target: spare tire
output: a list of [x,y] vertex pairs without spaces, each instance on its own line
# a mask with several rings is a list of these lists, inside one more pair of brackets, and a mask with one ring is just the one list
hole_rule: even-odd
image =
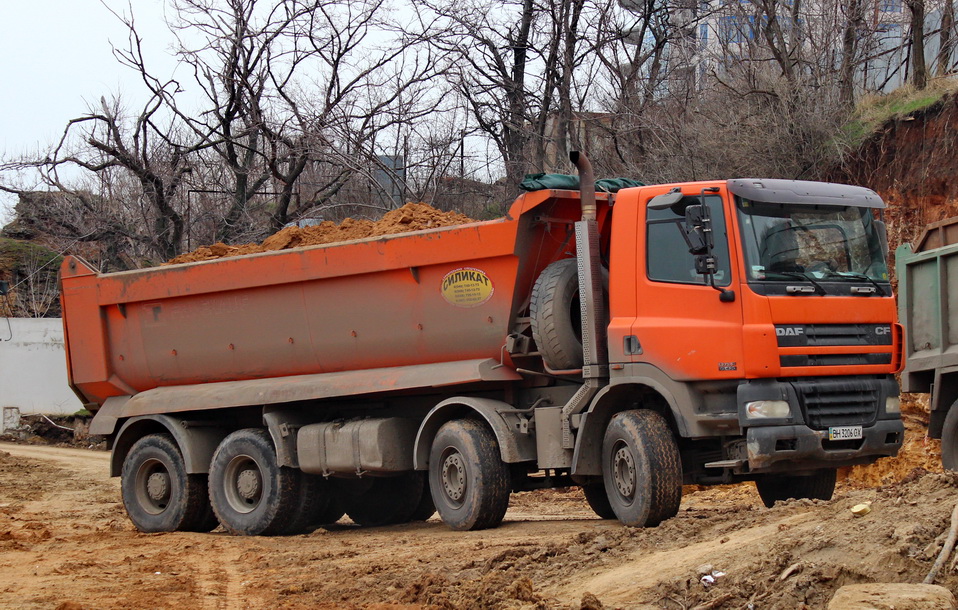
[[557,261],[546,267],[540,275],[533,288],[530,305],[531,327],[533,336],[541,356],[548,367],[555,370],[577,369],[583,367],[583,351],[581,339],[581,320],[579,296],[577,259],[572,258]]

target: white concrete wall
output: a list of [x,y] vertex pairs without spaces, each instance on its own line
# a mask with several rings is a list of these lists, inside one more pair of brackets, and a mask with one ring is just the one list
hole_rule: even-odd
[[72,414],[81,409],[83,405],[69,387],[67,379],[62,323],[60,319],[0,318],[0,407],[17,407],[21,414]]

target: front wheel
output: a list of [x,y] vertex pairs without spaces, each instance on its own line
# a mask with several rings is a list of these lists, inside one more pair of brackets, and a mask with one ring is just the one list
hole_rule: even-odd
[[616,414],[609,423],[603,440],[602,455],[603,480],[609,502],[615,515],[623,524],[637,527],[654,526],[678,513],[682,492],[682,472],[680,456],[674,436],[664,418],[651,410],[632,410]]
[[810,475],[795,475],[769,474],[759,475],[755,481],[756,487],[765,507],[772,508],[776,501],[782,501],[790,499],[808,499],[831,500],[836,483],[837,470],[832,468],[819,470]]
[[306,508],[302,503],[300,471],[291,468],[279,466],[275,449],[268,431],[260,429],[243,429],[232,433],[224,439],[214,453],[209,474],[210,499],[216,515],[226,530],[233,534],[252,535],[275,535],[287,533],[300,526],[299,517]]
[[456,531],[476,530],[496,527],[501,523],[509,504],[511,482],[509,469],[501,460],[498,443],[495,436],[487,426],[477,420],[463,419],[448,422],[439,429],[431,448],[429,466],[429,484],[436,509],[444,523]]
[[121,476],[122,499],[128,515],[137,529],[143,532],[210,531],[218,524],[212,512],[207,495],[207,476],[202,474],[188,474],[182,455],[174,439],[169,434],[151,434],[135,442],[124,460]]

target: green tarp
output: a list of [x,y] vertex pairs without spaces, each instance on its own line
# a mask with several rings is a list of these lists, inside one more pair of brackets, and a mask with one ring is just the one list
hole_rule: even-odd
[[[579,190],[579,177],[574,175],[537,173],[526,175],[524,180],[520,184],[520,189],[527,191],[533,191],[545,189]],[[614,193],[623,188],[645,186],[643,182],[627,178],[596,179],[595,184],[596,191]]]

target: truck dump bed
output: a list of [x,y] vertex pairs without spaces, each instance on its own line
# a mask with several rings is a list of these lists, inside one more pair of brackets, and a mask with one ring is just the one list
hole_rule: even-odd
[[[487,361],[503,362],[505,340],[520,311],[527,307],[530,287],[541,270],[553,260],[574,255],[575,247],[571,224],[579,215],[579,193],[572,191],[539,191],[520,196],[504,219],[349,242],[102,275],[76,257],[67,257],[61,268],[63,314],[71,385],[94,408],[113,396],[130,396],[156,389],[166,389],[169,401],[175,388],[190,387],[237,393],[241,381],[253,386],[243,394],[251,401],[268,386],[254,382],[285,377],[287,387],[305,383],[314,389],[289,395],[289,399],[302,399],[329,392],[335,376],[341,395],[394,386],[397,378],[369,372],[390,369],[405,374],[406,384],[442,385],[482,379],[509,379],[517,376],[510,369],[497,371]],[[417,381],[409,367],[443,364],[447,367]],[[178,399],[203,400],[200,389]],[[366,371],[364,378],[347,374]]]
[[907,392],[930,392],[936,370],[958,367],[958,324],[952,324],[952,319],[958,319],[958,217],[929,224],[913,248],[910,244],[901,245],[896,252],[899,300],[899,316],[906,330],[904,353],[906,365],[902,375],[902,389]]

